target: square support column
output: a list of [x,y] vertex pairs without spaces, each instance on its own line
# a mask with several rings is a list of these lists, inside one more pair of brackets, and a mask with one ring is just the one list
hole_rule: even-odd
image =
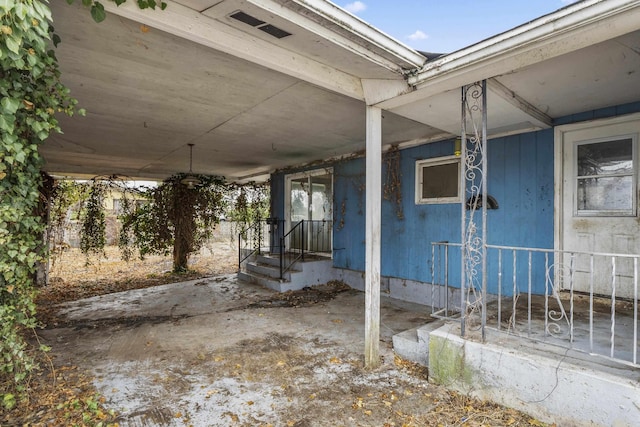
[[381,109],[377,107],[367,106],[366,113],[366,179],[365,264],[365,368],[375,368],[380,365],[379,348],[380,324],[380,277],[381,215],[382,191],[381,187],[382,161],[382,116]]

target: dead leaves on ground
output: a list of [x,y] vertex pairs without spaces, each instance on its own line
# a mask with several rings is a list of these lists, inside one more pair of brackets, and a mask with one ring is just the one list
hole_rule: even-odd
[[118,427],[115,421],[116,413],[105,408],[105,399],[97,394],[90,378],[73,366],[65,366],[53,370],[47,360],[40,360],[41,369],[35,372],[28,386],[27,398],[19,402],[16,407],[9,411],[0,412],[0,425],[15,426],[30,426],[35,427],[44,426],[63,425],[89,427]]

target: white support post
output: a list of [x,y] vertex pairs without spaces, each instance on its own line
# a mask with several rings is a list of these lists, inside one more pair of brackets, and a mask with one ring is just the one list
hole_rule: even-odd
[[365,368],[375,368],[380,365],[379,350],[380,316],[380,264],[381,230],[381,209],[382,137],[382,116],[380,107],[367,106],[366,115],[366,189],[365,256]]

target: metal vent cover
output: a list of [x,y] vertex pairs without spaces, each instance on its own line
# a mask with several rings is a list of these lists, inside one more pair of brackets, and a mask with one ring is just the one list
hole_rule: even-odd
[[260,30],[276,38],[281,39],[288,36],[292,35],[292,34],[280,28],[259,19],[244,12],[239,10],[229,15],[229,17],[236,20],[244,23]]

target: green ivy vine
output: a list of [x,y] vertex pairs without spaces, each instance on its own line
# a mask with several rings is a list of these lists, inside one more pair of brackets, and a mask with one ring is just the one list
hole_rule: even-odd
[[37,212],[39,193],[41,159],[37,149],[52,131],[61,131],[54,115],[57,112],[72,115],[76,112],[76,101],[69,96],[69,90],[61,84],[58,64],[48,42],[51,38],[51,12],[43,2],[35,0],[0,0],[0,232],[0,303],[0,374],[14,386],[1,396],[5,406],[10,406],[15,392],[21,393],[34,365],[33,358],[28,354],[22,331],[36,327],[33,279],[36,264],[43,259],[42,235],[44,227]]
[[[41,159],[37,149],[48,137],[51,132],[61,132],[56,113],[71,115],[84,112],[76,107],[77,101],[70,96],[70,91],[61,83],[59,66],[51,45],[56,45],[61,40],[53,32],[51,12],[45,0],[0,0],[0,248],[0,361],[0,380],[3,386],[0,392],[0,405],[9,408],[16,404],[16,396],[24,392],[26,383],[34,367],[34,359],[29,355],[23,333],[36,326],[33,282],[36,264],[44,259],[42,240],[44,225],[38,212]],[[104,7],[96,0],[82,0],[84,5],[90,7],[93,20],[100,21],[105,18]],[[152,0],[135,0],[140,8],[166,8],[166,3]],[[127,0],[110,0],[119,5]]]
[[[91,15],[95,22],[102,22],[106,17],[106,13],[103,4],[96,0],[80,0],[84,6],[89,7]],[[140,9],[156,9],[158,6],[162,11],[167,7],[167,3],[163,1],[151,0],[134,0]],[[119,6],[128,0],[108,0]],[[68,4],[73,4],[76,0],[66,0]]]

